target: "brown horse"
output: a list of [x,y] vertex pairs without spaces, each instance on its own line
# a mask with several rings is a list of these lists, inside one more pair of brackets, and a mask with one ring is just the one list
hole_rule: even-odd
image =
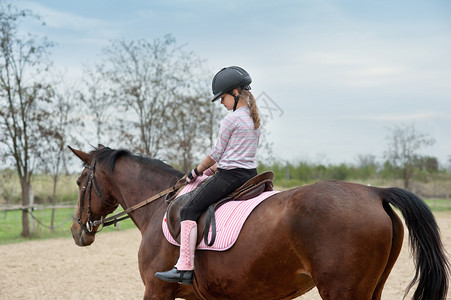
[[[205,251],[196,251],[194,286],[163,282],[154,276],[154,272],[171,269],[178,256],[179,248],[166,241],[162,233],[161,224],[167,205],[162,197],[130,213],[130,217],[142,233],[142,240],[138,255],[140,272],[145,288],[144,299],[172,299],[176,298],[195,299],[291,299],[303,294],[316,286],[322,299],[380,299],[383,287],[400,252],[403,240],[403,224],[389,204],[399,209],[403,215],[410,234],[410,241],[416,266],[416,274],[409,289],[418,282],[413,299],[433,300],[446,299],[449,276],[449,266],[440,238],[439,229],[431,212],[424,202],[413,194],[398,188],[378,188],[337,181],[328,181],[281,192],[269,198],[257,207],[245,223],[236,244],[225,252]],[[95,222],[112,212],[119,205],[126,209],[175,184],[184,174],[158,160],[146,157],[133,155],[127,151],[102,148],[88,153],[71,149],[86,165],[77,182],[80,187],[79,206],[71,229],[76,245],[87,246],[93,243],[98,229]]]

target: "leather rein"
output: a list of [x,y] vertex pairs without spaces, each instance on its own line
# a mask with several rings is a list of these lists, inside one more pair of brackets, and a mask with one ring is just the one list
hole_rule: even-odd
[[[111,207],[117,205],[108,203],[103,197],[98,187],[94,174],[96,161],[93,159],[90,166],[84,165],[89,171],[81,190],[79,200],[79,218],[75,214],[73,217],[87,234],[92,235],[102,230],[106,226],[115,225],[116,227],[117,222],[124,220],[130,217],[128,214],[160,198],[173,192],[186,185],[185,176],[178,180],[178,182],[173,186],[149,198],[130,207],[119,213],[107,218],[101,217],[100,220],[92,220],[91,211],[91,190],[93,185],[96,193],[102,202]],[[87,192],[87,215],[88,219],[85,225],[81,220],[82,210],[86,190]],[[101,229],[93,233],[93,227],[102,225]]]

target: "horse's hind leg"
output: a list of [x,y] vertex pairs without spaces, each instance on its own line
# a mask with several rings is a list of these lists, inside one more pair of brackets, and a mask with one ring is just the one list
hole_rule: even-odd
[[[385,214],[385,218],[378,219],[374,218],[370,221],[366,223],[361,223],[352,230],[335,236],[329,236],[330,240],[333,241],[327,249],[320,249],[321,253],[317,254],[318,259],[312,262],[312,275],[322,298],[326,300],[339,300],[343,299],[352,300],[363,300],[378,299],[373,296],[377,288],[381,289],[386,279],[387,273],[386,267],[388,262],[392,263],[391,251],[392,237],[392,225],[389,218]],[[363,220],[371,219],[369,216]],[[386,276],[381,280],[382,275]]]
[[[358,262],[353,262],[353,266],[346,263],[342,264],[327,265],[322,266],[323,274],[312,274],[315,278],[316,286],[321,297],[325,300],[340,300],[344,299],[351,300],[366,300],[379,299],[378,297],[374,298],[375,290],[378,285],[380,276],[384,270],[384,266],[375,264]],[[351,260],[354,258],[348,257],[343,260],[353,261]]]
[[330,273],[331,276],[329,280],[325,280],[321,279],[317,283],[317,288],[320,295],[323,300],[340,300],[344,299],[349,300],[371,300],[374,288],[374,284],[371,284],[367,279],[357,280],[356,276],[349,274],[346,275],[338,272],[340,274],[336,274]]
[[373,294],[372,300],[380,300],[381,298],[383,288],[386,281],[398,257],[402,247],[404,234],[404,230],[402,222],[398,216],[393,210],[390,205],[384,202],[383,205],[385,210],[390,217],[392,221],[393,230],[392,243],[389,259],[387,263],[383,273],[380,278]]

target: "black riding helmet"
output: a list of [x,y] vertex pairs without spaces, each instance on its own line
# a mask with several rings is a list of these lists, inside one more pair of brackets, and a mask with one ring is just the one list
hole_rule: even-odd
[[251,77],[245,70],[240,67],[236,66],[232,66],[221,69],[215,76],[212,81],[212,89],[214,96],[212,102],[216,101],[222,94],[227,93],[233,90],[233,89],[241,87],[247,90],[251,89],[249,85],[252,81]]

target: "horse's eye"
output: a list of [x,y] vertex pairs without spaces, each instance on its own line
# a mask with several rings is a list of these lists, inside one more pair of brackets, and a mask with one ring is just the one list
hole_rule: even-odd
[[79,178],[76,182],[77,185],[80,186],[81,182]]

